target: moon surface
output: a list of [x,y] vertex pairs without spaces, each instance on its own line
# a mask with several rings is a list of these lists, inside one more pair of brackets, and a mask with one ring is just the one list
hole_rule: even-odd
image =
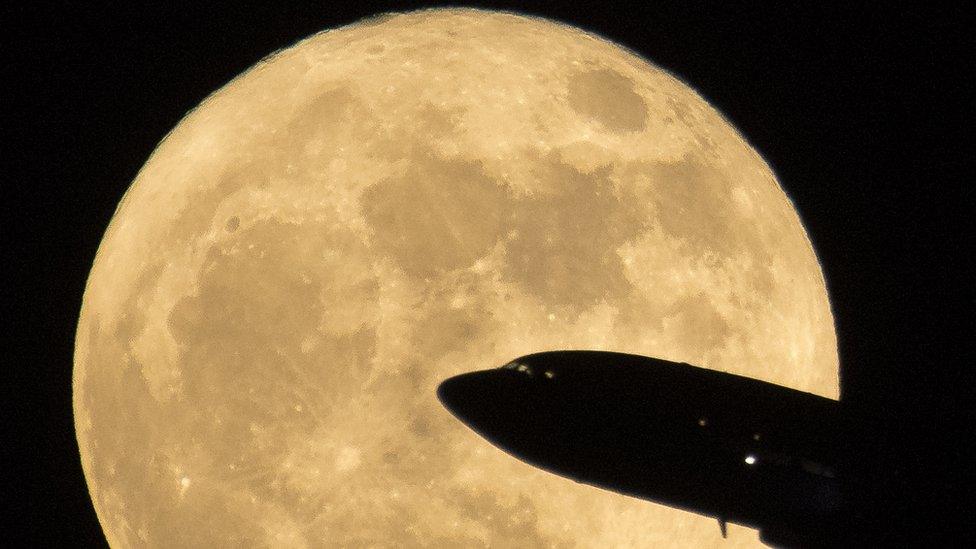
[[318,34],[260,62],[208,98],[164,138],[126,193],[98,250],[84,296],[76,340],[73,403],[82,464],[100,522],[112,547],[342,546],[347,547],[635,547],[756,545],[756,532],[732,525],[726,542],[712,519],[572,482],[523,464],[480,439],[439,406],[434,388],[449,375],[501,365],[519,355],[550,349],[600,349],[648,355],[740,374],[834,398],[838,395],[838,362],[833,320],[820,267],[796,212],[764,161],[722,116],[686,85],[628,50],[581,30],[540,18],[470,9],[439,9],[383,16]]

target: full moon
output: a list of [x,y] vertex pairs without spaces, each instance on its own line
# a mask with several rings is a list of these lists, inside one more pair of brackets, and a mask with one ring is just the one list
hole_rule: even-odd
[[798,215],[767,164],[723,117],[688,86],[632,52],[591,33],[546,19],[473,9],[434,9],[378,17],[315,35],[265,59],[207,98],[164,138],[126,192],[97,251],[84,296],[75,344],[73,407],[81,460],[98,518],[112,547],[340,546],[345,547],[724,547],[758,545],[756,531],[732,525],[725,541],[713,519],[573,482],[526,465],[490,445],[457,421],[436,401],[435,386],[450,375],[497,366],[526,353],[557,349],[596,349],[642,354],[740,374],[833,398],[838,397],[838,360],[833,321],[822,272]]

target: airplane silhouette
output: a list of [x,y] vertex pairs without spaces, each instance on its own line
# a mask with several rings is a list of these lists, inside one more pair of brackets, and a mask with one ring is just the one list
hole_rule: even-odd
[[863,441],[841,402],[742,376],[637,355],[592,351],[553,351],[527,355],[495,369],[466,373],[446,380],[436,390],[440,401],[462,422],[501,449],[530,464],[580,482],[717,518],[724,537],[727,521],[758,528],[762,543],[790,547],[835,547],[867,544],[870,538],[861,509],[853,503],[863,496],[862,476],[854,464]]

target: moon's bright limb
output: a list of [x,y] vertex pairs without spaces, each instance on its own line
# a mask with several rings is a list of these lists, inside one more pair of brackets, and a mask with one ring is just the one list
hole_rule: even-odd
[[217,92],[184,119],[158,147],[124,197],[99,249],[85,293],[75,354],[74,409],[83,465],[98,517],[112,546],[339,546],[644,547],[755,544],[755,532],[733,528],[726,542],[711,519],[578,484],[534,469],[492,447],[451,418],[434,397],[438,381],[463,371],[496,366],[524,353],[557,348],[605,349],[687,361],[836,398],[838,363],[832,317],[820,268],[796,213],[763,160],[722,117],[686,85],[620,47],[574,28],[537,18],[465,9],[425,11],[389,16],[319,34],[265,60]]

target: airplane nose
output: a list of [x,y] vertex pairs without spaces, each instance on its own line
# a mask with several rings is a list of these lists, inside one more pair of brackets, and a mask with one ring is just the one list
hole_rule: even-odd
[[441,403],[461,422],[495,446],[523,460],[545,468],[561,467],[559,453],[573,438],[575,422],[560,416],[559,400],[547,388],[549,378],[536,375],[521,363],[514,363],[514,366],[463,374],[445,380],[437,387],[437,395]]
[[521,375],[512,371],[500,369],[495,369],[462,374],[443,381],[437,388],[438,399],[455,417],[477,432],[488,438],[493,439],[516,428],[517,419],[523,416],[525,407],[531,400],[526,392],[527,388]]
[[442,404],[463,421],[467,423],[469,418],[488,408],[492,408],[491,401],[506,391],[502,385],[498,371],[479,371],[462,374],[448,379],[441,383],[437,390],[438,397]]
[[466,407],[466,403],[478,397],[478,382],[476,374],[481,372],[463,374],[449,378],[441,383],[437,389],[437,396],[440,402],[449,410],[456,415],[463,412]]

